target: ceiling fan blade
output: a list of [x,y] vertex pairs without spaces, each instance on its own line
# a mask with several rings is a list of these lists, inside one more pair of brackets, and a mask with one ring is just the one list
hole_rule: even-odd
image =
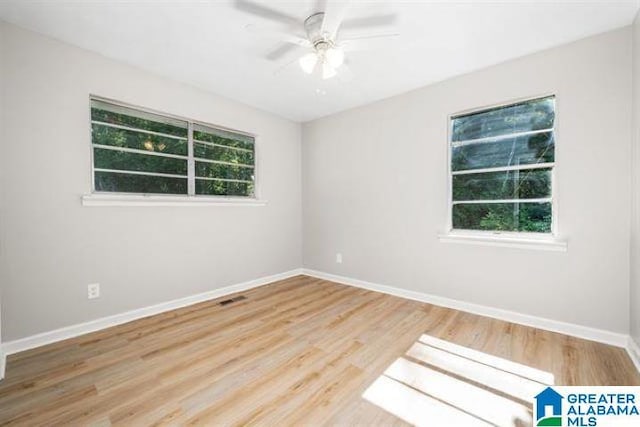
[[271,61],[277,61],[283,57],[287,56],[291,52],[297,49],[299,46],[292,44],[285,43],[271,51],[264,57]]
[[395,23],[397,19],[397,14],[387,14],[385,15],[378,15],[366,17],[349,19],[343,22],[341,28],[345,30],[354,29],[359,29],[371,27],[389,26]]
[[264,5],[248,0],[235,0],[234,5],[236,9],[265,19],[275,21],[286,24],[299,24],[299,20],[298,18]]
[[[286,70],[293,68],[293,64],[297,64],[299,60],[300,59],[296,57],[296,58],[292,60],[287,62],[281,66],[276,69],[273,73],[274,76],[280,75],[282,73]],[[298,67],[298,71],[300,71],[299,69]]]
[[376,34],[353,35],[342,38],[341,41],[348,42],[358,40],[382,39],[387,39],[399,37],[401,35],[398,33],[380,33]]
[[308,39],[299,35],[263,28],[250,24],[249,24],[244,27],[249,32],[274,39],[278,39],[284,42],[305,47],[310,47],[311,45]]
[[380,48],[383,43],[395,40],[399,37],[399,33],[389,33],[385,34],[367,35],[349,37],[340,41],[339,46],[346,52],[368,50]]
[[327,0],[315,0],[313,8],[311,12],[311,14],[322,12],[324,12],[326,8],[327,4]]
[[350,3],[350,0],[327,0],[321,29],[321,33],[327,35],[330,39],[334,39],[343,21]]

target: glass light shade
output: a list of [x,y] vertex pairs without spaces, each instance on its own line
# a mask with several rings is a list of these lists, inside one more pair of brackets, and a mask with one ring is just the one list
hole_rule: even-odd
[[318,61],[318,58],[317,54],[312,52],[304,55],[299,60],[299,64],[302,69],[305,73],[309,74],[313,73],[313,72]]
[[325,58],[328,63],[334,68],[339,68],[343,64],[345,55],[343,50],[339,48],[329,48],[325,53]]

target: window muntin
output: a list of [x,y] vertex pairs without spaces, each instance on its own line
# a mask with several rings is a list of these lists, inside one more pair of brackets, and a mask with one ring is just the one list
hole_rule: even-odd
[[248,135],[142,110],[97,99],[91,99],[91,117],[94,191],[101,192],[197,196],[201,195],[216,196],[255,197],[255,137]]
[[555,163],[555,96],[550,96],[465,114],[455,115],[451,119],[450,158],[451,229],[456,230],[469,230],[503,232],[551,233],[553,229],[553,171]]

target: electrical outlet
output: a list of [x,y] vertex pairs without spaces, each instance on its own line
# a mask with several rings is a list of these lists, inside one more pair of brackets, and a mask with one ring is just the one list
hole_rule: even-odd
[[100,296],[100,284],[98,283],[88,284],[88,299],[92,299],[99,298]]
[[341,263],[343,262],[343,258],[341,253],[337,253],[336,256],[336,263],[342,264]]

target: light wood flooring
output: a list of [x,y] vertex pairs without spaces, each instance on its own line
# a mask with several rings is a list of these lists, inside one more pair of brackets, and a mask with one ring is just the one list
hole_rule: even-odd
[[[216,299],[9,356],[5,379],[0,382],[0,424],[15,425],[281,425],[405,425],[409,423],[438,426],[438,416],[449,420],[448,425],[527,425],[531,421],[522,413],[531,410],[517,391],[541,384],[549,377],[558,385],[640,385],[640,377],[623,349],[304,276],[299,276],[243,292],[245,299],[222,307]],[[489,420],[474,408],[484,399],[516,414]],[[510,391],[514,382],[521,385]]]

